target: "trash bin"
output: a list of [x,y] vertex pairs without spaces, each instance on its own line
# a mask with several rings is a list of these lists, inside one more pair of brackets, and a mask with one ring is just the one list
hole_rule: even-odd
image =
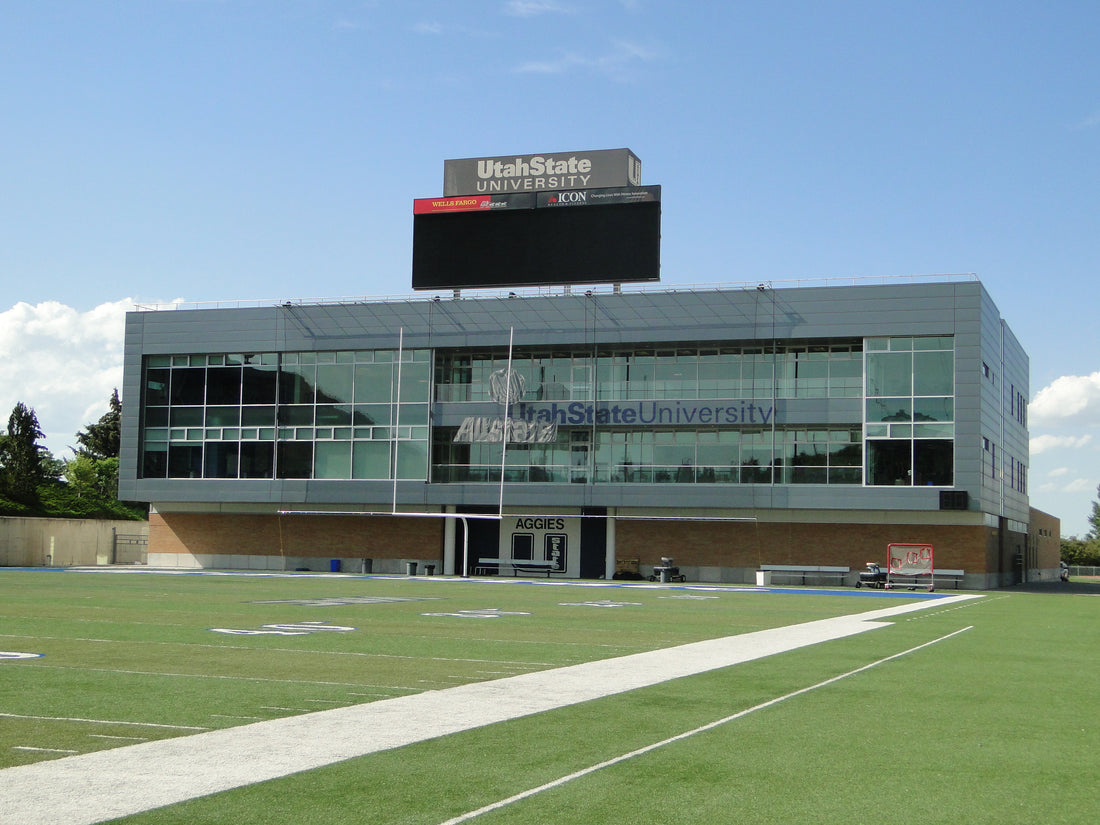
[[771,584],[772,571],[757,570],[755,575],[756,577],[756,586],[770,586]]
[[407,567],[407,575],[411,576],[415,576],[417,572],[417,562],[411,561],[406,563]]
[[425,574],[427,576],[433,576],[434,574],[436,565],[432,564],[426,564],[424,568]]
[[362,563],[361,572],[364,574],[371,574],[373,566],[373,560],[370,558],[363,558]]
[[330,572],[340,572],[341,564],[339,559],[331,559],[330,562]]

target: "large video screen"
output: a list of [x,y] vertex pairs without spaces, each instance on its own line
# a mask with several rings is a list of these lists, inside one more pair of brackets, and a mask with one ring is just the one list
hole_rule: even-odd
[[[569,284],[659,281],[660,257],[660,195],[653,199],[571,206],[541,205],[537,208],[481,208],[451,211],[417,211],[414,215],[413,261],[413,288],[417,290]],[[540,203],[545,204],[548,196],[539,195]]]

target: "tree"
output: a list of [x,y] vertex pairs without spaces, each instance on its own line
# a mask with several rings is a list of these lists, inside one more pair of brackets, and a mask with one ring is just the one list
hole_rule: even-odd
[[1091,528],[1085,539],[1095,542],[1100,541],[1100,486],[1099,484],[1097,490],[1098,500],[1092,503],[1092,511],[1089,517],[1089,521]]
[[1071,566],[1100,566],[1100,542],[1091,542],[1081,539],[1071,537],[1062,539],[1060,545],[1060,556],[1062,561]]
[[98,483],[98,476],[95,459],[83,454],[79,454],[65,464],[64,476],[70,488],[80,497],[99,494]]
[[0,441],[0,462],[3,466],[3,480],[12,497],[24,501],[32,501],[36,498],[38,486],[44,478],[43,457],[47,450],[36,442],[44,436],[34,411],[19,401],[9,417],[7,432]]
[[52,452],[44,448],[41,452],[41,466],[43,480],[58,480],[63,476],[66,466],[65,461],[54,456]]
[[81,455],[97,460],[118,457],[120,449],[121,419],[121,402],[116,388],[113,392],[109,402],[109,410],[94,424],[87,425],[84,430],[75,435],[80,446],[77,451]]

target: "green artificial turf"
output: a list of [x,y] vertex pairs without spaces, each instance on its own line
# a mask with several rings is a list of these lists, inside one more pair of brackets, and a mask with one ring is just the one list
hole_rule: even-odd
[[[126,818],[125,823],[266,823],[439,823],[831,679],[845,677],[476,817],[477,823],[921,823],[1092,823],[1099,812],[1091,790],[1100,778],[1090,706],[1099,678],[1096,596],[992,592],[976,600],[903,615],[886,628],[639,690],[424,742]],[[55,718],[0,720],[0,756],[6,766],[60,755],[11,750],[27,742],[82,752],[131,742],[90,738],[92,734],[135,735],[128,727],[62,721],[62,717],[218,727],[537,670],[899,604],[896,600],[840,595],[715,592],[662,590],[331,577],[263,578],[0,572],[0,649],[45,651],[43,659],[0,662],[0,712]],[[220,636],[211,627],[249,628],[320,620],[358,629],[296,636]],[[423,599],[323,607],[265,602],[340,596]],[[488,608],[521,615],[475,618],[421,615]],[[186,729],[139,729],[142,736],[186,735]]]

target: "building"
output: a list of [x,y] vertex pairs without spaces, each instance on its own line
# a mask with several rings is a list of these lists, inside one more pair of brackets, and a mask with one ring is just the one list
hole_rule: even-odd
[[692,581],[749,582],[760,565],[848,567],[850,584],[867,561],[881,562],[892,541],[933,544],[936,568],[963,570],[968,588],[1011,585],[1046,563],[1028,557],[1028,359],[981,282],[969,275],[831,285],[605,289],[428,295],[399,300],[214,308],[157,308],[127,315],[120,497],[152,503],[148,562],[161,566],[407,572],[410,561],[442,573],[535,573],[572,578],[610,578],[625,571],[648,575],[669,556]]

